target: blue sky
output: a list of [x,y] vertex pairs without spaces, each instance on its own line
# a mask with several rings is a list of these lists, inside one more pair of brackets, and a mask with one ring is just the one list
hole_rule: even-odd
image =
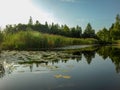
[[38,20],[42,23],[44,24],[46,20],[49,23],[53,23],[51,22],[62,24],[66,24],[71,27],[78,25],[82,27],[83,29],[86,27],[87,23],[91,23],[92,26],[96,31],[105,27],[107,27],[107,28],[111,26],[111,24],[115,22],[115,18],[117,14],[120,14],[120,0],[0,0],[0,27],[3,27],[8,24],[27,23],[30,16],[32,16],[33,20],[33,21]]
[[111,26],[111,25],[115,20],[116,14],[119,14],[120,12],[120,0],[33,0],[33,4],[34,3],[39,7],[37,8],[41,8],[42,7],[45,11],[53,13],[58,22],[59,23],[66,24],[70,26],[80,25],[83,28],[85,28],[88,22],[89,24],[89,21],[92,25],[94,29],[98,30],[104,27],[108,27],[107,28]]

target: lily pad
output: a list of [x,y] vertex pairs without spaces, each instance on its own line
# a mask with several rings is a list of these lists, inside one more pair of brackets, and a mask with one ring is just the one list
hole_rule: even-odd
[[62,75],[60,74],[53,76],[56,78],[62,78]]
[[56,78],[60,78],[69,79],[72,77],[68,75],[64,75],[58,74],[53,76]]
[[66,79],[70,79],[72,77],[70,76],[64,76],[63,74],[62,78]]

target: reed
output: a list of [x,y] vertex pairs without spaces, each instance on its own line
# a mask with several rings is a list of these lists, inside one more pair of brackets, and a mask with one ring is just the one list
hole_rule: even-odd
[[70,38],[57,35],[44,34],[39,32],[33,31],[23,31],[13,34],[8,34],[4,35],[4,38],[2,43],[1,46],[4,49],[10,49],[14,50],[15,49],[22,50],[37,49],[41,49],[45,48],[43,49],[48,48],[46,49],[50,48],[50,49],[52,48],[65,46],[70,45],[78,45],[89,44],[93,44],[97,43],[97,40],[92,38],[85,39],[75,38]]

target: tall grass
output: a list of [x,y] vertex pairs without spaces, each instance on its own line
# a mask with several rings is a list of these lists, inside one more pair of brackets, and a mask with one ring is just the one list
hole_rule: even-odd
[[114,40],[113,39],[112,44],[119,45],[120,45],[120,40]]
[[97,43],[97,40],[95,39],[85,39],[69,38],[65,37],[56,35],[52,35],[40,33],[35,31],[22,31],[20,32],[19,32],[15,34],[8,34],[4,35],[4,37],[3,41],[1,45],[3,49],[10,49],[14,50],[12,49],[27,50],[40,49],[60,47],[62,46],[73,45],[89,44],[93,44]]

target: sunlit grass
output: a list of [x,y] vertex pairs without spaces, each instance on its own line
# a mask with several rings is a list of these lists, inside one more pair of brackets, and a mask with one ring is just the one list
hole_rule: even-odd
[[120,40],[115,40],[111,43],[118,45],[120,45]]
[[27,50],[36,49],[34,50],[40,49],[47,48],[45,49],[50,49],[54,48],[59,47],[70,45],[77,45],[92,44],[96,44],[97,42],[97,40],[92,38],[85,39],[75,38],[70,38],[57,35],[53,35],[40,33],[35,31],[22,31],[20,32],[19,32],[15,34],[8,34],[4,35],[4,37],[3,41],[1,45],[3,49],[12,49]]

